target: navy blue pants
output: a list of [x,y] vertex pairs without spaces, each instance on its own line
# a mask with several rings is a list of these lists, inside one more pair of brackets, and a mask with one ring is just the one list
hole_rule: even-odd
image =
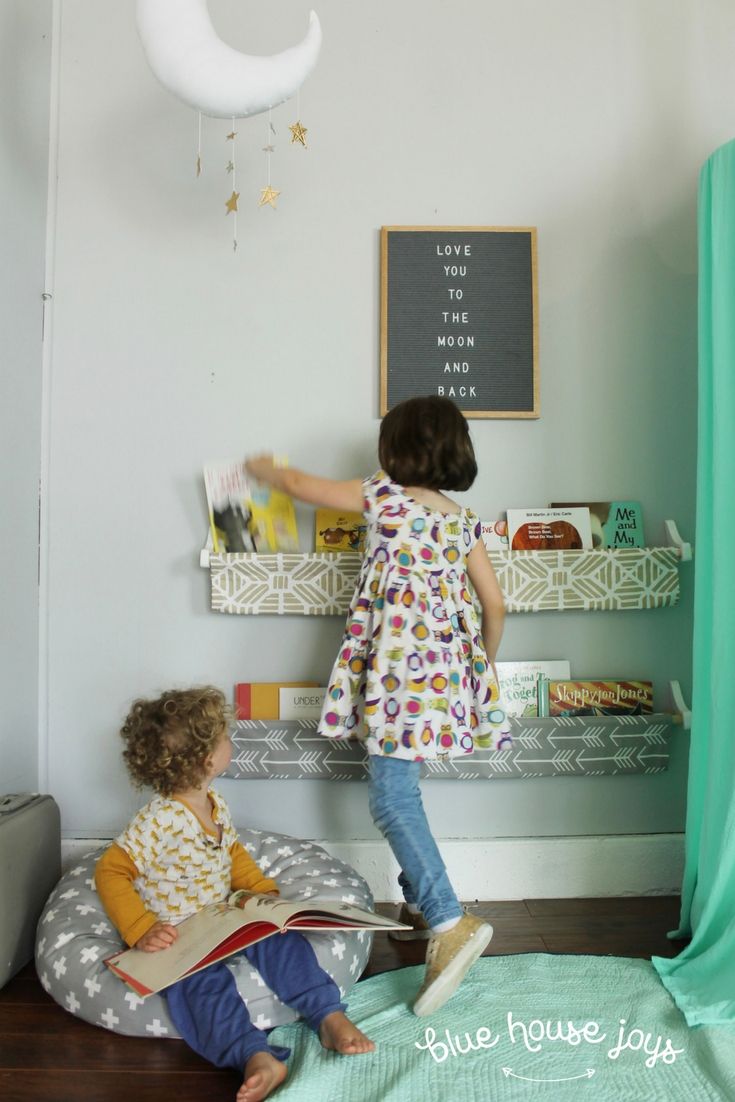
[[[249,1058],[258,1051],[270,1052],[276,1059],[285,1060],[290,1054],[290,1048],[269,1045],[266,1033],[252,1022],[245,1002],[237,989],[233,975],[223,962],[218,962],[169,986],[161,993],[166,997],[170,1015],[179,1033],[192,1049],[216,1066],[232,1068],[242,1072]],[[339,988],[318,963],[313,948],[299,932],[291,931],[284,934],[274,934],[241,952],[257,970],[268,987],[283,1002],[295,1010],[316,1033],[325,1016],[335,1011],[347,1009],[340,999]]]

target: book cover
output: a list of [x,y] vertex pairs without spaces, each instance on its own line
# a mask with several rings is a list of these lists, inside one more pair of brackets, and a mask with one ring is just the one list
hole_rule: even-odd
[[500,519],[493,522],[481,522],[481,536],[484,544],[487,550],[508,550],[509,546],[507,520]]
[[143,998],[159,991],[186,975],[190,975],[259,941],[286,930],[373,930],[410,929],[405,924],[345,903],[315,899],[303,904],[272,896],[246,892],[235,892],[225,901],[209,905],[178,924],[176,941],[166,949],[149,953],[135,948],[120,951],[103,962]]
[[537,684],[539,676],[561,680],[570,678],[570,662],[566,660],[518,661],[496,662],[496,666],[503,704],[508,715],[518,717],[538,717],[538,697]]
[[236,720],[277,720],[286,717],[280,716],[280,691],[285,688],[296,689],[319,688],[317,681],[299,681],[293,682],[258,683],[239,683],[235,685],[235,702]]
[[653,710],[653,690],[651,681],[603,680],[586,681],[568,680],[556,680],[541,678],[539,682],[539,715],[561,716],[588,715],[596,716],[625,714],[632,715],[651,714]]
[[361,513],[340,511],[318,507],[315,514],[315,551],[324,552],[350,551],[360,553],[364,552],[365,546],[366,525],[365,518]]
[[589,508],[585,507],[544,509],[507,509],[507,516],[509,542],[511,550],[543,550],[592,549],[592,539]]
[[249,503],[251,514],[250,527],[257,551],[274,551],[295,552],[299,550],[297,525],[293,501],[288,495],[272,488],[258,483],[251,483]]
[[279,692],[279,720],[319,720],[327,688],[321,687],[309,688],[299,687],[280,687]]
[[285,494],[249,480],[241,461],[229,461],[204,465],[204,477],[208,511],[214,553],[264,552],[273,551],[298,551],[298,533],[293,501]]
[[550,508],[574,508],[584,506],[589,507],[593,547],[598,548],[643,547],[645,543],[641,503],[634,501],[610,501],[604,502],[551,503]]
[[209,519],[213,548],[216,553],[251,552],[257,550],[250,528],[251,515],[249,502],[250,487],[241,462],[223,462],[205,465],[204,478]]

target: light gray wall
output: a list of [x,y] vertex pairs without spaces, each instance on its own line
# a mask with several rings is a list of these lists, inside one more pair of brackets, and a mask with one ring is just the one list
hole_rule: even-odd
[[38,554],[40,457],[41,453],[42,297],[44,282],[48,150],[51,19],[51,0],[4,0],[0,8],[0,239],[2,246],[0,273],[0,591],[2,595],[0,622],[0,792],[36,789],[38,781]]
[[[686,539],[694,537],[696,361],[696,190],[699,165],[715,146],[732,136],[735,77],[731,56],[735,17],[727,0],[484,1],[378,0],[367,6],[319,0],[325,43],[317,69],[301,91],[300,116],[309,131],[307,151],[288,142],[295,104],[274,111],[273,185],[282,190],[277,211],[256,205],[265,177],[266,117],[238,122],[239,251],[232,251],[225,122],[204,121],[204,174],[195,179],[196,115],[156,84],[136,40],[133,0],[64,0],[61,43],[60,124],[49,505],[49,723],[46,731],[50,789],[60,801],[67,836],[114,833],[139,800],[125,781],[116,729],[132,698],[176,685],[213,681],[230,690],[236,681],[327,676],[340,637],[340,619],[223,617],[208,611],[208,579],[196,561],[206,530],[201,463],[267,448],[288,452],[292,463],[332,476],[361,476],[374,469],[377,428],[379,229],[382,224],[537,225],[538,231],[542,419],[472,422],[481,473],[467,500],[487,519],[511,505],[536,506],[554,499],[633,497],[643,502],[648,541],[661,543],[663,519],[676,518]],[[676,734],[671,771],[662,776],[426,785],[425,799],[439,837],[667,832],[684,829],[687,738]],[[682,568],[682,602],[676,609],[642,613],[516,615],[508,618],[502,658],[570,657],[574,675],[651,677],[661,705],[671,676],[691,690],[692,566]],[[376,836],[358,784],[221,782],[238,821],[331,840]],[[306,28],[307,6],[292,0],[273,6],[216,1],[210,6],[219,32],[236,48],[268,54],[296,41]],[[299,513],[306,540],[311,522]]]

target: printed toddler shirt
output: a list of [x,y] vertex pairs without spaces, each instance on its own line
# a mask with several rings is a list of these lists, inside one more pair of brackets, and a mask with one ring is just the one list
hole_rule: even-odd
[[[232,882],[232,847],[240,845],[226,801],[213,789],[209,789],[213,819],[222,829],[221,841],[207,833],[194,812],[178,800],[158,795],[139,811],[115,841],[134,863],[139,875],[132,885],[146,908],[157,916],[159,921],[176,923],[210,903],[223,901],[230,893]],[[266,891],[275,889],[275,883],[262,875],[253,861],[253,883],[251,890]]]
[[366,549],[336,662],[329,680],[318,731],[327,737],[342,738],[355,734],[365,740],[368,752],[417,761],[443,756],[454,757],[471,753],[477,741],[496,750],[511,746],[510,727],[493,670],[488,660],[466,574],[466,558],[482,533],[479,518],[465,506],[453,514],[439,512],[417,501],[380,470],[364,482],[364,512],[367,522]]

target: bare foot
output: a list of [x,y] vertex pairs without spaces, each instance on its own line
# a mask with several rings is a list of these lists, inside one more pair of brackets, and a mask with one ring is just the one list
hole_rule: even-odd
[[287,1075],[287,1067],[268,1052],[258,1051],[246,1063],[243,1083],[236,1096],[236,1102],[260,1102],[271,1094],[285,1079]]
[[319,1028],[319,1035],[323,1047],[347,1055],[355,1055],[374,1051],[376,1045],[340,1011],[335,1011],[325,1017],[322,1021]]

